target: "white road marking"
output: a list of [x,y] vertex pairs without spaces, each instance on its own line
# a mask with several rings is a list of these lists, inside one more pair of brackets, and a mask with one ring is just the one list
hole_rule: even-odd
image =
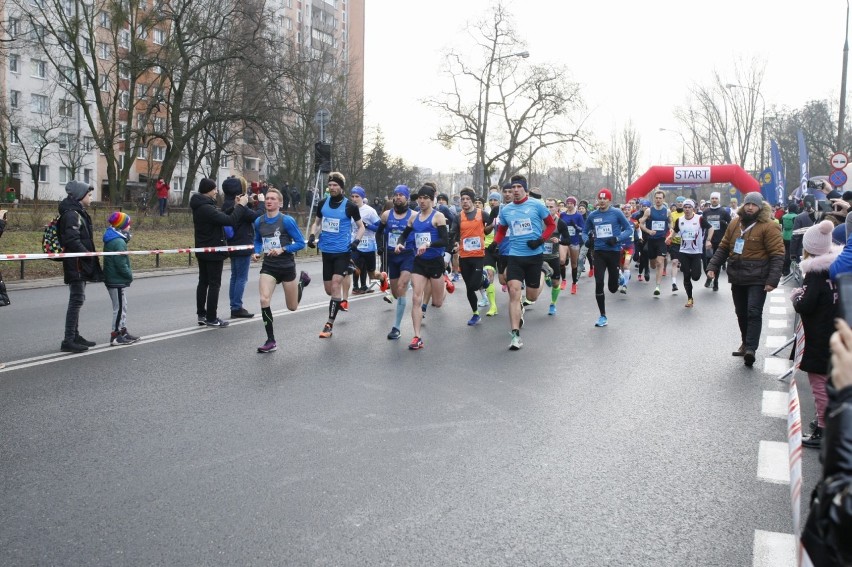
[[789,484],[790,480],[789,465],[788,446],[788,442],[781,442],[765,441],[761,440],[759,448],[757,477],[768,482],[780,484]]
[[772,329],[791,328],[791,324],[785,319],[783,320],[768,320],[768,328]]
[[776,376],[783,374],[792,366],[792,362],[782,358],[766,358],[764,361],[764,372],[771,375]]
[[785,307],[770,307],[769,311],[771,316],[772,315],[786,315],[787,313],[787,308]]
[[780,335],[772,335],[766,337],[765,346],[768,348],[775,348],[780,347],[790,340],[791,337]]
[[763,394],[761,410],[762,414],[769,417],[776,417],[786,419],[788,412],[788,393],[781,391],[768,391],[764,390]]
[[753,548],[753,567],[794,567],[796,564],[796,538],[791,534],[755,530]]

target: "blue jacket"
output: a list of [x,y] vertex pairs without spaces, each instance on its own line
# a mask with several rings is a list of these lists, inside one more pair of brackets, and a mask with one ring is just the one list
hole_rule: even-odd
[[829,272],[832,280],[836,280],[838,275],[852,272],[852,246],[849,245],[852,241],[852,236],[847,240],[845,246],[840,254],[831,265]]

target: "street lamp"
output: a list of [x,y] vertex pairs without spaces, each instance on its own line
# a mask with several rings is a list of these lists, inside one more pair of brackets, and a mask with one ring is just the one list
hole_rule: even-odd
[[765,131],[766,109],[766,105],[765,98],[759,90],[750,86],[730,83],[729,83],[724,86],[729,89],[739,88],[746,89],[755,93],[760,97],[762,104],[761,140],[761,146],[760,163],[757,164],[758,173],[763,167],[762,161],[765,156]]
[[[484,100],[481,91],[477,111],[477,120],[476,125],[478,130],[476,134],[476,162],[474,170],[474,187],[480,189],[485,192],[488,190],[485,172],[485,151],[487,126],[488,106],[492,104],[489,100],[490,85],[493,64],[497,61],[512,57],[529,58],[529,51],[523,51],[496,57],[490,59],[484,72],[486,74]],[[483,108],[486,110],[483,116]]]
[[846,37],[843,52],[841,89],[840,96],[839,116],[838,127],[838,133],[836,151],[842,151],[842,139],[844,127],[845,115],[846,91],[848,54],[849,48],[848,36],[849,18],[849,0],[847,0],[846,31]]
[[658,130],[661,132],[668,132],[677,134],[681,138],[682,142],[682,165],[686,165],[685,160],[685,149],[686,145],[688,145],[684,137],[680,131],[660,127]]

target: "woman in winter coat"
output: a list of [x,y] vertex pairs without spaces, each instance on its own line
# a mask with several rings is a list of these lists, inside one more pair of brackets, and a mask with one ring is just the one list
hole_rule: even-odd
[[801,318],[805,339],[804,351],[798,368],[807,373],[814,397],[817,414],[817,424],[811,436],[803,440],[803,446],[817,448],[821,446],[825,424],[825,412],[829,401],[826,387],[831,354],[829,344],[834,325],[834,320],[838,315],[839,293],[829,275],[829,268],[842,249],[832,243],[831,234],[834,227],[832,222],[825,220],[807,229],[803,239],[804,257],[800,265],[803,276],[803,286],[793,291],[791,298],[794,308]]

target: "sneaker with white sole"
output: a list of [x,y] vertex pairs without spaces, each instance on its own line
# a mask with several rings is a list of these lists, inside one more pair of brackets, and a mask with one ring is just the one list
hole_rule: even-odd
[[603,316],[600,316],[595,324],[596,327],[603,327],[607,326],[608,322],[607,317],[602,315]]
[[229,325],[229,321],[224,321],[219,318],[212,320],[206,320],[205,323],[206,326],[211,327],[225,328]]
[[512,335],[509,347],[510,350],[516,351],[521,349],[523,345],[519,334],[512,333]]
[[257,353],[269,353],[273,352],[277,350],[277,345],[276,341],[272,340],[267,340],[263,345],[257,348]]

